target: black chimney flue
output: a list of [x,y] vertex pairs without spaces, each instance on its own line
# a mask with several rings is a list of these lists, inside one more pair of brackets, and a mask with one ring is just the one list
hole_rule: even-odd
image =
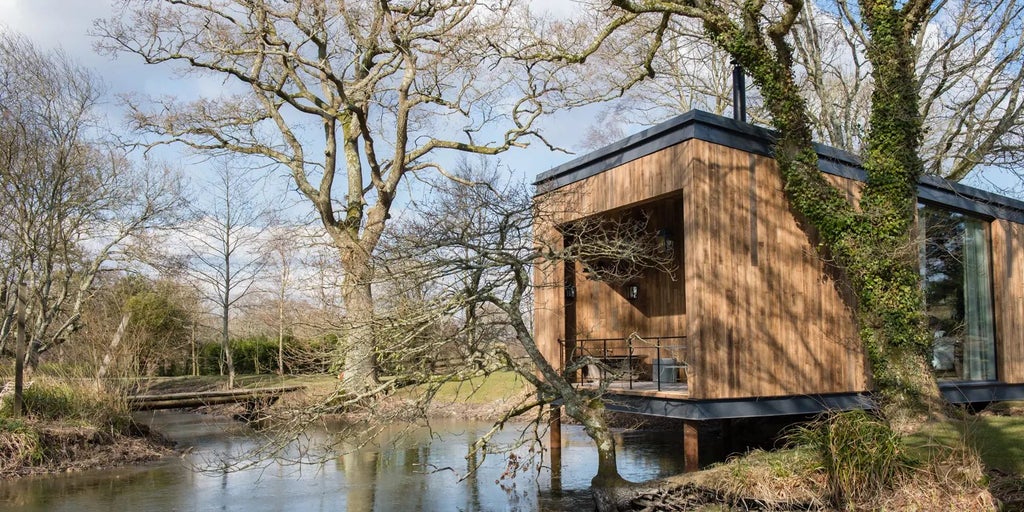
[[746,123],[746,117],[745,76],[742,66],[733,60],[733,73],[732,77],[733,81],[733,116],[734,120]]

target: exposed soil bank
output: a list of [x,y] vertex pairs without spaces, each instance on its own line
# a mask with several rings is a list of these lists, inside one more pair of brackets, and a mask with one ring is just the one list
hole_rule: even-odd
[[159,435],[148,431],[146,427],[138,426],[131,435],[113,433],[89,426],[69,426],[46,422],[25,421],[25,427],[35,433],[34,447],[23,447],[31,450],[31,454],[19,453],[20,447],[6,434],[0,449],[0,478],[14,478],[31,475],[60,473],[92,469],[108,468],[151,461],[172,453],[171,444]]

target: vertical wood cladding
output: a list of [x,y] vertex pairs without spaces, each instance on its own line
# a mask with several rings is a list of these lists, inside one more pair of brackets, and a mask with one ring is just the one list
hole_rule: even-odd
[[[578,262],[576,276],[577,298],[575,302],[576,316],[576,335],[580,338],[614,338],[625,337],[634,332],[642,336],[655,335],[662,336],[685,335],[685,293],[682,282],[680,257],[682,252],[681,234],[682,202],[680,197],[672,196],[641,206],[649,215],[648,230],[654,232],[660,229],[666,229],[678,237],[674,244],[673,255],[680,270],[670,274],[652,269],[637,279],[624,283],[611,283],[591,278]],[[626,287],[632,284],[639,287],[638,298],[631,301],[626,298]]]
[[[640,299],[630,303],[619,285],[590,280],[577,267],[574,312],[577,338],[624,338],[633,332],[648,336],[686,335],[687,352],[667,355],[686,360],[690,366],[689,391],[690,398],[725,398],[862,391],[867,388],[862,354],[853,315],[803,230],[790,212],[773,159],[693,139],[537,197],[543,213],[538,218],[538,234],[559,237],[551,226],[596,214],[620,213],[636,206],[649,210],[654,227],[667,226],[673,233],[680,265],[674,281],[664,274],[639,279]],[[537,268],[536,336],[545,353],[557,359],[557,339],[566,337],[563,267]],[[855,195],[857,186],[840,178],[829,177]]]
[[[563,282],[564,266],[561,262],[541,262],[534,266],[534,316],[533,321],[534,337],[539,349],[546,359],[558,370],[562,367],[563,354],[558,340],[565,338],[565,308]],[[534,234],[540,243],[551,244],[553,250],[561,250],[562,240],[554,225],[541,218],[534,225]]]
[[[688,142],[679,144],[537,197],[538,214],[535,226],[539,244],[561,245],[561,235],[552,227],[597,214],[615,215],[640,206],[652,215],[648,225],[654,230],[663,227],[670,231],[675,240],[675,253],[680,267],[673,276],[652,271],[636,281],[640,289],[639,299],[630,303],[625,297],[624,286],[588,279],[578,264],[575,275],[576,297],[570,310],[575,318],[575,336],[579,338],[625,338],[634,332],[643,335],[683,335],[686,329],[685,294],[683,287],[681,261],[683,247],[681,191],[687,182],[686,170],[689,166]],[[535,293],[534,326],[536,341],[550,361],[557,361],[560,350],[557,340],[566,338],[566,300],[564,296],[564,266],[558,263],[538,266],[535,270]],[[685,359],[686,355],[679,352],[678,359]]]
[[1024,225],[998,219],[992,222],[990,227],[992,251],[993,294],[995,306],[997,369],[997,378],[1001,381],[1009,383],[1024,383]]
[[[700,399],[795,395],[863,391],[870,387],[853,313],[830,270],[817,255],[812,241],[789,209],[774,160],[696,139],[692,139],[539,196],[537,238],[561,244],[557,225],[593,215],[616,215],[639,207],[651,213],[651,228],[667,228],[672,234],[680,267],[673,279],[664,274],[650,274],[638,280],[640,300],[627,301],[623,286],[588,279],[578,264],[575,272],[576,297],[567,317],[563,286],[567,270],[560,263],[536,267],[535,333],[543,352],[554,361],[561,355],[557,340],[573,334],[579,338],[624,338],[633,332],[648,336],[686,335],[686,353],[669,354],[689,363],[689,397]],[[1010,383],[1024,383],[1024,241],[1024,225],[997,219],[991,225],[993,275],[999,380]],[[855,202],[859,197],[862,183],[830,175],[825,178]]]
[[852,309],[843,300],[832,277],[818,257],[811,242],[790,211],[782,189],[782,183],[772,159],[700,141],[691,141],[692,163],[690,170],[691,185],[684,192],[685,255],[684,260],[689,325],[687,335],[692,347],[690,396],[694,398],[724,398],[860,391],[866,389],[863,359]]

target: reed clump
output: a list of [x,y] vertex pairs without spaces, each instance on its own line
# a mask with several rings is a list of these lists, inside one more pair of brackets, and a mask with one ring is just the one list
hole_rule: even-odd
[[[83,381],[62,381],[45,378],[38,380],[31,386],[24,390],[23,401],[26,417],[45,422],[57,422],[67,426],[81,426],[98,428],[114,434],[130,434],[134,426],[125,397],[121,394],[102,389]],[[0,411],[6,416],[11,416],[13,397],[7,396],[0,407]]]
[[150,459],[162,453],[157,439],[152,443],[139,436],[145,433],[132,419],[123,394],[103,389],[88,381],[54,379],[46,376],[37,376],[32,384],[24,389],[22,397],[23,410],[21,415],[14,414],[13,394],[7,394],[0,402],[0,478],[21,475],[117,464]]
[[788,437],[790,444],[813,451],[824,476],[826,495],[832,506],[851,510],[872,509],[919,509],[991,510],[993,506],[992,495],[988,492],[985,468],[977,452],[965,438],[958,443],[908,447],[903,436],[882,419],[867,412],[857,410],[831,414],[795,429]]
[[908,455],[903,445],[901,436],[882,420],[863,411],[857,410],[828,415],[806,425],[798,427],[788,437],[795,446],[803,446],[812,450],[825,474],[829,494],[834,504],[865,502],[875,499],[898,480],[906,476],[914,467],[914,462]]
[[38,431],[22,420],[0,416],[0,473],[7,473],[20,467],[37,465],[43,461],[43,450]]

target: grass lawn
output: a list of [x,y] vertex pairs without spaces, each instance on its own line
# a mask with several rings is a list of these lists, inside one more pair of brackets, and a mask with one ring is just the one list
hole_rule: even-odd
[[920,433],[908,439],[908,444],[913,447],[925,447],[931,444],[939,443],[949,446],[961,440],[965,440],[977,450],[987,467],[994,468],[1017,475],[1024,475],[1024,415],[1005,416],[984,415],[967,417],[965,421],[930,425]]
[[[519,395],[527,390],[529,384],[515,373],[504,371],[460,382],[448,382],[441,385],[434,398],[439,402],[475,404],[485,404]],[[215,390],[222,389],[226,383],[226,376],[184,376],[174,377],[143,379],[140,391],[148,394]],[[332,375],[237,375],[235,387],[246,388],[304,385],[310,388],[322,388],[331,389],[337,385],[337,377]],[[399,395],[404,394],[410,396],[424,392],[424,386],[410,386],[399,391]]]
[[[459,382],[447,382],[442,384],[435,395],[435,400],[441,402],[475,404],[485,404],[519,395],[527,390],[529,384],[516,373],[507,371],[493,373],[485,377],[481,377]],[[423,392],[423,386],[411,386],[400,391],[409,395]]]

